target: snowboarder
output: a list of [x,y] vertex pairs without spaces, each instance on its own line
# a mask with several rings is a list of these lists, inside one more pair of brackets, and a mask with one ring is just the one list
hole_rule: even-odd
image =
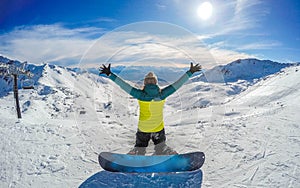
[[144,79],[144,85],[143,89],[138,89],[133,87],[126,82],[121,78],[115,74],[110,71],[111,64],[109,64],[107,68],[104,64],[100,69],[100,74],[105,74],[113,81],[118,85],[126,92],[138,100],[139,105],[140,109],[139,116],[138,129],[136,135],[136,142],[134,148],[127,154],[136,155],[146,155],[146,148],[151,138],[154,143],[155,147],[154,148],[155,150],[154,155],[168,155],[177,154],[177,152],[170,147],[166,145],[166,139],[164,127],[163,114],[163,109],[166,98],[172,94],[182,86],[189,78],[194,73],[201,70],[201,65],[197,64],[195,66],[191,62],[190,68],[183,76],[174,83],[162,89],[157,85],[158,81],[156,76],[153,72],[149,72]]

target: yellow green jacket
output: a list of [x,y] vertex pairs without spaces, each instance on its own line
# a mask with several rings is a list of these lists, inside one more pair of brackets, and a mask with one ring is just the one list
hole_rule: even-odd
[[138,89],[132,86],[127,83],[120,77],[113,73],[108,77],[122,88],[126,92],[138,100],[139,106],[139,117],[138,128],[140,131],[149,133],[153,132],[157,132],[161,131],[164,127],[163,114],[163,109],[166,98],[172,94],[177,90],[191,77],[192,73],[188,70],[181,78],[174,83],[162,89],[159,88],[158,85],[152,84],[148,84],[142,89]]

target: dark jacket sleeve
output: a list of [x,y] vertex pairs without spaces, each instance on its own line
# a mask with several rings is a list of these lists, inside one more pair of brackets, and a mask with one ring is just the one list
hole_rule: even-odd
[[131,85],[126,82],[121,78],[115,74],[114,73],[111,73],[110,77],[109,75],[109,78],[122,88],[122,89],[130,95],[134,97],[135,98],[139,99],[140,98],[142,94],[142,90],[132,87]]
[[187,71],[184,75],[177,80],[177,81],[163,89],[162,88],[161,95],[161,99],[165,99],[166,98],[172,94],[180,88],[192,75],[193,74],[189,71]]

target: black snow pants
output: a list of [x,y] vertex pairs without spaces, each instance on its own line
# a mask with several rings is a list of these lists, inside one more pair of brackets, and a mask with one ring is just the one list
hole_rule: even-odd
[[151,138],[152,142],[153,141],[155,146],[161,145],[165,145],[166,138],[165,134],[165,130],[163,128],[161,131],[153,133],[148,133],[142,132],[138,130],[136,134],[136,142],[135,147],[147,147]]

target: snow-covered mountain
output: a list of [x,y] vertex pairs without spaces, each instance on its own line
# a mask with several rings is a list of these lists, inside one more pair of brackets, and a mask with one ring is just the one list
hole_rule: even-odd
[[235,82],[239,80],[256,81],[254,80],[264,78],[267,76],[274,74],[278,72],[282,69],[286,67],[299,65],[299,63],[282,63],[274,62],[269,60],[247,59],[242,59],[244,60],[239,59],[226,65],[217,66],[211,69],[206,71],[205,74],[199,76],[193,80],[197,81],[214,82]]
[[[198,150],[206,152],[207,159],[202,169],[204,174],[203,187],[300,187],[299,154],[300,120],[298,114],[300,97],[300,73],[298,64],[282,64],[269,61],[247,59],[237,61],[205,71],[203,75],[195,76],[177,92],[168,98],[165,108],[165,120],[168,144],[181,153]],[[14,103],[11,78],[0,77],[0,111],[1,115],[0,124],[1,147],[0,164],[0,187],[76,187],[84,180],[93,174],[101,170],[97,162],[97,154],[102,151],[127,152],[134,144],[138,118],[138,103],[108,79],[89,72],[82,72],[77,70],[46,64],[38,66],[29,64],[27,68],[34,73],[34,90],[21,90],[21,82],[27,78],[20,77],[19,94],[23,118],[17,121]],[[148,152],[154,151],[151,143]],[[10,60],[4,58],[5,63]]]

